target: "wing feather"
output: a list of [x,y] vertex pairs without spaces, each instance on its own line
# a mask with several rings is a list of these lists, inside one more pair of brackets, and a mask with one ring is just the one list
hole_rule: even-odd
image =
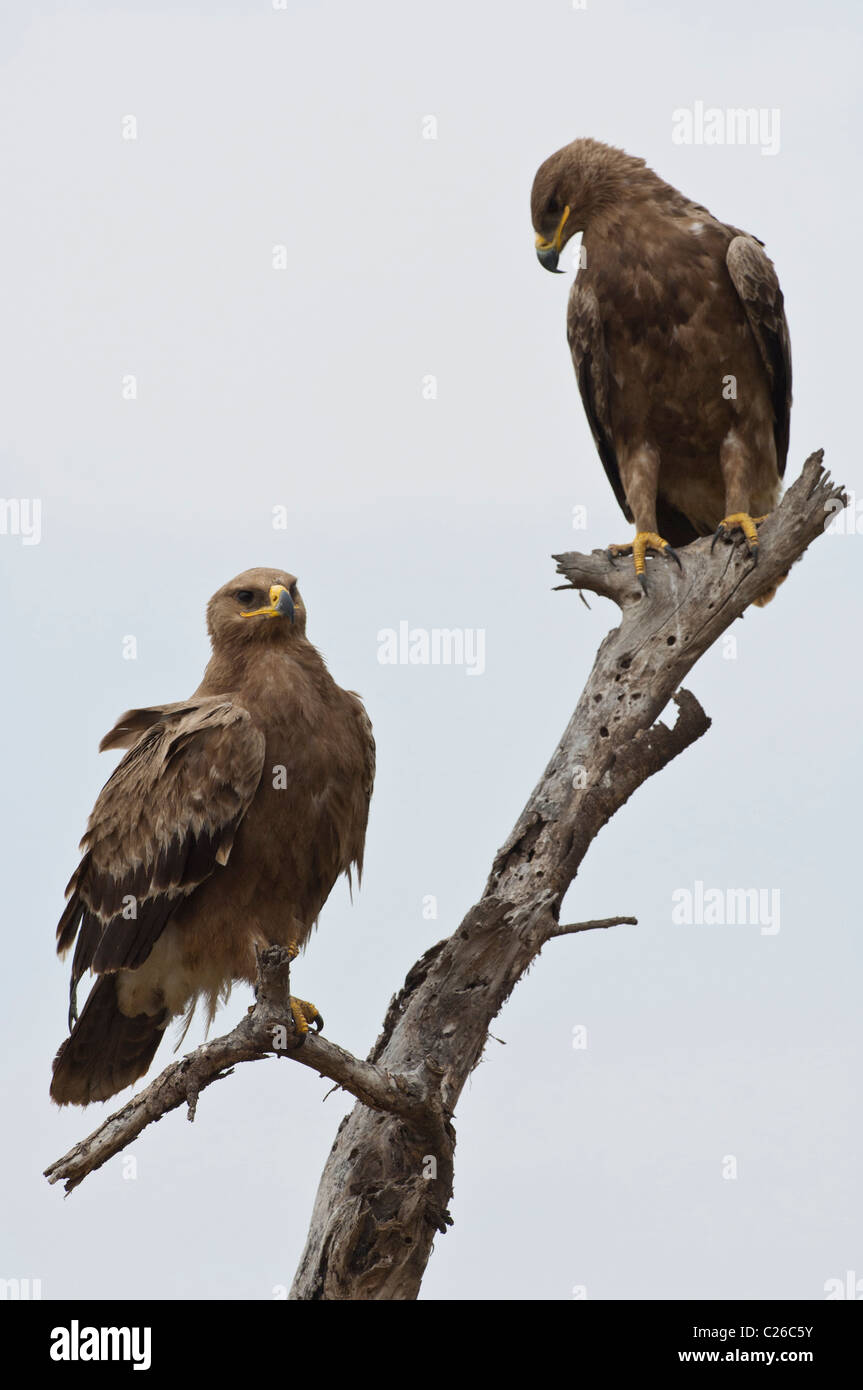
[[593,437],[607,476],[624,515],[632,523],[633,518],[621,479],[612,430],[609,407],[607,350],[598,301],[594,291],[579,273],[570,292],[567,317],[567,336],[580,393]]
[[67,888],[69,899],[57,929],[58,950],[62,955],[78,937],[72,970],[70,1019],[75,1017],[75,989],[85,969],[103,972],[137,968],[147,957],[177,905],[228,860],[234,836],[259,784],[264,762],[265,738],[245,708],[225,698],[206,698],[126,713],[102,742],[102,748],[131,746],[100,793],[82,842],[83,857]]
[[726,262],[731,279],[743,305],[769,379],[774,415],[774,435],[779,476],[784,475],[789,443],[792,394],[792,375],[790,337],[784,309],[784,301],[774,267],[759,241],[745,234],[734,235],[727,249]]

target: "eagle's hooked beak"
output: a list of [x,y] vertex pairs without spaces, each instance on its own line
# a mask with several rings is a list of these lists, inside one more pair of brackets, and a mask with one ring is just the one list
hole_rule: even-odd
[[563,228],[570,214],[571,208],[567,205],[564,210],[553,237],[551,241],[544,240],[541,236],[537,236],[535,242],[537,258],[542,266],[547,270],[554,273],[565,273],[558,270],[558,266]]
[[256,616],[264,616],[272,618],[287,617],[294,623],[294,604],[289,591],[282,585],[274,585],[269,589],[270,606],[247,612],[241,613],[240,617],[249,618]]

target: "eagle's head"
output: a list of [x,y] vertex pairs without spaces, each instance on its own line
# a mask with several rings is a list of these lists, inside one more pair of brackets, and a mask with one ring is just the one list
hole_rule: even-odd
[[624,151],[584,137],[562,148],[545,160],[536,173],[531,194],[531,211],[537,256],[543,268],[558,273],[558,262],[564,246],[574,234],[585,231],[590,220],[598,213],[613,205],[631,187],[633,178],[645,171],[645,160],[627,155]]
[[294,575],[276,569],[252,568],[236,576],[213,595],[207,607],[207,625],[214,649],[227,644],[288,644],[305,634],[306,610]]

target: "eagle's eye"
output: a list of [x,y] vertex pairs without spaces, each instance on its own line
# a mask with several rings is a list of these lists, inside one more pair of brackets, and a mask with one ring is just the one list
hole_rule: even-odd
[[235,596],[238,602],[245,606],[249,606],[254,601],[254,593],[252,590],[242,590],[236,591]]
[[297,581],[294,581],[290,587],[289,593],[291,598],[296,600],[297,594]]

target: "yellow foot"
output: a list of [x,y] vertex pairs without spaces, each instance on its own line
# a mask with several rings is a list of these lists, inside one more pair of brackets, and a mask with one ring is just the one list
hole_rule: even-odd
[[633,542],[620,545],[610,545],[607,549],[608,558],[613,562],[617,555],[632,553],[634,558],[635,572],[643,591],[647,593],[645,569],[645,556],[648,549],[658,551],[667,557],[672,557],[682,571],[682,565],[676,552],[669,543],[656,533],[648,532],[637,532]]
[[[302,1046],[308,1034],[310,1025],[314,1025],[317,1032],[322,1032],[324,1025],[324,1020],[314,1004],[292,995],[289,998],[289,1005],[294,1028],[297,1038],[297,1047]],[[300,947],[295,941],[289,941],[286,948],[292,961],[299,955]]]
[[757,564],[759,552],[759,541],[756,526],[766,519],[766,515],[754,518],[747,513],[741,512],[730,515],[721,520],[715,532],[711,546],[711,553],[718,539],[734,529],[740,529],[745,537],[749,554],[753,558],[753,562]]
[[323,1031],[324,1021],[314,1004],[291,995],[289,1002],[295,1031],[297,1035],[297,1046],[301,1046],[305,1041],[309,1031],[309,1026],[313,1024],[317,1032]]

